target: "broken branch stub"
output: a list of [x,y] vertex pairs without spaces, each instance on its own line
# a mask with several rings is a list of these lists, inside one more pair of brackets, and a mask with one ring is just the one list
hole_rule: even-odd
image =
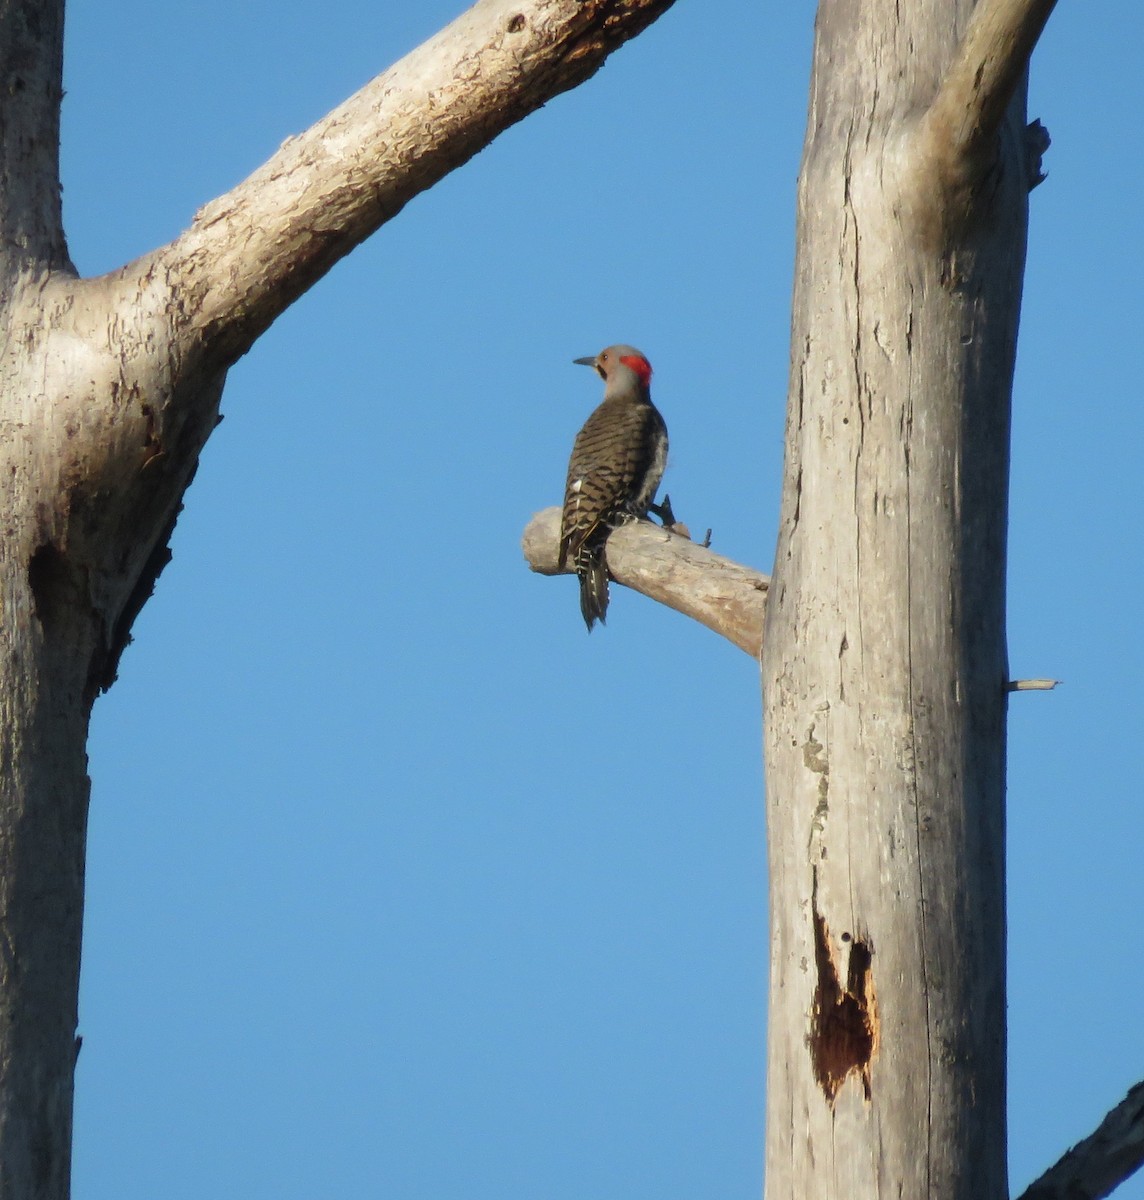
[[[651,522],[640,519],[616,529],[609,536],[605,549],[610,576],[616,581],[693,618],[756,658],[761,650],[763,621],[769,578]],[[558,562],[561,509],[552,507],[535,514],[523,533],[522,550],[532,571],[548,575],[575,572],[571,563],[561,569]]]

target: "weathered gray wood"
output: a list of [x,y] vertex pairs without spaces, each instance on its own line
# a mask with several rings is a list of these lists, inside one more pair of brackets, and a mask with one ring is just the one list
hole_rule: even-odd
[[[757,658],[760,652],[768,577],[648,521],[638,521],[615,530],[608,538],[605,551],[612,579],[695,619]],[[557,566],[561,509],[555,506],[535,514],[523,533],[522,549],[532,571],[549,575],[574,572],[573,565]]]
[[72,1087],[83,892],[83,855],[88,790],[84,752],[88,708],[83,694],[93,628],[81,604],[66,603],[72,582],[60,556],[44,550],[40,530],[71,497],[63,450],[70,421],[55,411],[39,385],[46,337],[39,323],[43,287],[52,269],[66,269],[57,162],[63,21],[63,3],[13,0],[0,5],[0,79],[4,110],[0,126],[0,396],[0,510],[4,522],[0,546],[0,1197],[58,1197],[66,1195],[70,1158]]
[[238,187],[201,208],[185,234],[133,265],[132,273],[165,277],[178,298],[176,334],[192,351],[233,362],[280,312],[338,260],[416,196],[474,155],[498,134],[554,97],[591,77],[609,54],[665,12],[675,0],[482,0],[302,134],[287,140],[273,157]]
[[1025,247],[1027,170],[1021,77],[1033,38],[1017,36],[1045,4],[984,0],[974,18],[972,0],[822,1],[818,13],[808,127],[800,178],[790,393],[781,524],[762,652],[772,935],[766,1157],[768,1199],[1002,1200],[1006,1196],[1005,1115],[1004,775],[1007,686],[1004,603],[1009,407]]
[[1144,1165],[1144,1081],[1133,1086],[1123,1101],[1107,1114],[1093,1134],[1076,1145],[1023,1192],[1018,1200],[1101,1200]]
[[68,1186],[87,797],[85,741],[92,699],[112,681],[130,626],[168,556],[166,543],[203,445],[215,425],[226,369],[294,298],[406,202],[555,94],[587,78],[611,52],[670,6],[671,0],[485,0],[305,134],[290,140],[260,172],[198,214],[191,229],[173,243],[99,280],[78,280],[67,257],[60,215],[58,157],[63,0],[0,0],[0,510],[5,525],[0,543],[0,1197],[7,1200],[64,1200]]

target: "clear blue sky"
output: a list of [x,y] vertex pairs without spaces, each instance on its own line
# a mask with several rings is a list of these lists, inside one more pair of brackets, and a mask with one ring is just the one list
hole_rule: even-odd
[[[76,1200],[369,1197],[406,1200],[740,1200],[761,1193],[766,897],[757,671],[746,656],[680,617],[620,589],[605,630],[585,635],[572,581],[530,575],[518,539],[531,512],[558,501],[571,437],[598,398],[595,380],[570,360],[622,339],[648,353],[673,443],[667,484],[680,514],[724,553],[767,570],[773,557],[786,383],[794,192],[805,110],[813,4],[683,0],[584,87],[551,103],[406,210],[299,302],[231,373],[223,411],[174,538],[174,560],[138,623],[116,687],[96,705],[75,1166]],[[1013,699],[1009,803],[1012,1180],[1018,1190],[1144,1076],[1140,740],[1144,721],[1140,565],[1142,162],[1138,151],[1144,10],[1129,0],[1060,5],[1034,63],[1031,109],[1052,131],[1048,182],[1035,193],[1015,405],[1009,631],[1013,675],[1061,677],[1064,688]],[[195,211],[461,9],[460,0],[159,4],[70,0],[64,119],[65,210],[73,256],[84,273],[101,273],[179,233]]]

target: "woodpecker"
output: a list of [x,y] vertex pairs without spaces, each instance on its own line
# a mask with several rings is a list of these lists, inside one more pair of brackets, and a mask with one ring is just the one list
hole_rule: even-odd
[[590,633],[595,621],[605,622],[609,596],[604,544],[612,528],[646,515],[664,472],[668,447],[666,424],[650,398],[651,367],[646,357],[632,346],[612,345],[593,357],[574,359],[575,364],[591,366],[605,382],[604,401],[592,412],[575,439],[568,470],[561,526],[559,566],[574,562],[579,579],[581,612]]

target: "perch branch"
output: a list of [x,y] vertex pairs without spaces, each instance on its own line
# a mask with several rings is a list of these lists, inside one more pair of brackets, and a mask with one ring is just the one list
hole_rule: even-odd
[[492,141],[497,135],[557,95],[589,78],[612,52],[668,9],[674,0],[482,0],[302,134],[288,139],[271,159],[235,188],[202,208],[185,234],[124,270],[128,284],[158,276],[168,284],[178,339],[187,353],[205,352],[206,366],[223,369],[243,353],[269,324],[338,260],[421,193]]
[[1045,691],[1054,690],[1062,681],[1045,678],[1033,678],[1009,681],[1007,685],[1007,691],[1012,692],[1035,691]]
[[1092,1135],[1072,1148],[1021,1195],[1018,1200],[1099,1200],[1108,1195],[1144,1164],[1144,1080],[1131,1088],[1126,1098],[1107,1115]]
[[[644,520],[619,527],[610,535],[606,545],[607,563],[612,579],[701,622],[757,659],[761,649],[764,610],[769,577],[736,563],[678,535]],[[557,564],[561,511],[555,506],[536,514],[523,532],[522,549],[532,571],[553,576],[562,573]],[[572,573],[569,565],[563,573]]]
[[978,0],[962,42],[920,127],[924,148],[923,160],[937,166],[945,184],[956,191],[972,188],[993,158],[993,149],[1004,116],[1056,0]]

